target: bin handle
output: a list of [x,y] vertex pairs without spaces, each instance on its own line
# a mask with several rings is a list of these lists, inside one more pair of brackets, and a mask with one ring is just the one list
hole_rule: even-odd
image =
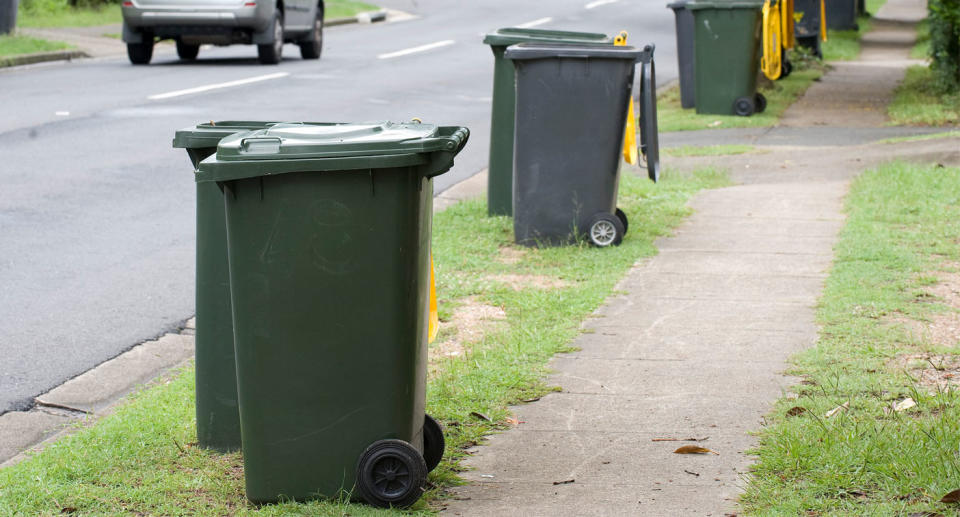
[[262,136],[264,137],[250,137],[241,139],[240,146],[240,152],[260,154],[274,154],[279,153],[282,140],[278,137]]
[[[449,135],[440,136],[428,139],[424,143],[424,147],[435,152],[446,153],[454,155],[458,154],[464,147],[469,139],[470,133],[469,129],[465,127],[451,126],[439,127],[441,132],[452,131]],[[428,178],[431,178],[446,172],[449,168],[449,166],[440,170],[433,170],[429,173],[423,175]]]

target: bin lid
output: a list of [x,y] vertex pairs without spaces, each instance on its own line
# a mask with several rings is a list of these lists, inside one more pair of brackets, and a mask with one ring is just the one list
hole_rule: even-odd
[[687,3],[686,8],[690,10],[719,9],[760,9],[764,2],[760,0],[749,0],[727,1],[717,0],[719,1],[700,0]]
[[[298,171],[327,171],[417,166],[438,167],[443,170],[424,172],[429,175],[447,170],[452,163],[452,159],[466,143],[470,131],[464,127],[440,126],[416,122],[398,123],[384,121],[365,123],[278,123],[265,128],[231,134],[219,141],[216,154],[200,163],[196,176],[197,181],[222,181]],[[448,160],[431,164],[431,153],[447,153]]]
[[[173,147],[191,149],[216,147],[221,139],[237,132],[263,129],[281,123],[274,121],[212,121],[176,131],[173,141]],[[337,125],[341,123],[326,123],[306,122],[303,124],[322,125]]]
[[649,50],[641,50],[631,46],[584,45],[533,43],[523,43],[508,47],[505,53],[505,58],[513,60],[529,60],[553,58],[604,59],[620,59],[637,61]]
[[605,34],[597,33],[565,31],[542,29],[514,28],[502,28],[487,34],[482,43],[494,46],[506,46],[526,42],[584,43],[613,44],[614,38]]
[[692,2],[689,0],[681,0],[666,4],[668,8],[675,10],[681,9],[685,9]]

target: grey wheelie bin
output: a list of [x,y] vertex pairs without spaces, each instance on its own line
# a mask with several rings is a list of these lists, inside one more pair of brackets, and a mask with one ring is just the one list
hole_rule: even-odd
[[[196,183],[196,286],[195,290],[196,318],[195,350],[197,439],[200,446],[220,451],[240,450],[241,444],[235,366],[233,324],[230,300],[226,232],[222,192],[215,183]],[[173,148],[185,148],[195,170],[202,160],[214,154],[221,139],[238,132],[268,128],[277,122],[241,121],[213,121],[177,131],[173,141]]]
[[505,49],[511,45],[527,42],[581,44],[613,44],[614,38],[605,34],[537,29],[511,28],[503,28],[486,35],[484,43],[490,45],[494,58],[494,78],[492,108],[490,148],[488,174],[488,214],[492,216],[501,215],[512,215],[513,169],[515,96],[514,89],[515,78],[513,64],[504,57]]
[[841,30],[859,30],[859,25],[857,21],[858,11],[858,7],[857,0],[825,0],[826,21],[828,29]]
[[16,26],[19,0],[0,0],[0,35],[12,33]]
[[795,25],[795,37],[797,45],[810,49],[816,57],[822,59],[823,56],[821,46],[821,0],[794,0],[794,10],[796,22]]
[[256,503],[340,496],[344,491],[378,506],[408,507],[422,495],[428,470],[440,462],[444,445],[440,426],[424,414],[433,178],[447,171],[469,136],[467,128],[381,122],[337,125],[279,124],[266,129],[235,134],[221,141],[216,154],[201,162],[195,180],[220,186],[224,193],[239,402],[247,497]]
[[520,44],[508,48],[505,55],[516,67],[515,171],[514,194],[514,230],[516,242],[527,246],[544,246],[568,244],[583,238],[600,247],[620,244],[627,229],[626,215],[616,207],[621,155],[629,100],[632,92],[636,63],[652,57],[653,47],[642,50],[627,46],[618,47],[574,45]]
[[688,109],[695,107],[695,32],[694,17],[692,11],[687,8],[690,0],[681,0],[666,5],[675,12],[675,18],[679,81],[682,108]]

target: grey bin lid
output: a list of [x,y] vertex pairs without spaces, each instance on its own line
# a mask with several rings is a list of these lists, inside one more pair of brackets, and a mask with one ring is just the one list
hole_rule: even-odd
[[564,31],[545,29],[520,28],[502,28],[486,35],[483,43],[493,46],[506,46],[526,42],[586,43],[612,44],[614,38],[604,34],[598,33]]
[[505,57],[512,60],[530,60],[556,58],[594,59],[619,59],[635,61],[641,59],[648,52],[647,48],[643,50],[630,46],[584,45],[572,45],[537,43],[523,43],[507,47]]
[[[372,122],[330,124],[282,123],[258,130],[235,133],[220,141],[216,154],[200,163],[196,176],[196,181],[225,181],[298,171],[324,171],[369,169],[414,166],[431,167],[431,156],[436,153],[444,153],[450,157],[443,162],[447,169],[468,139],[469,130],[463,127],[416,123]],[[443,171],[428,171],[427,176]]]
[[686,8],[690,10],[721,9],[758,9],[762,8],[764,2],[751,0],[729,1],[719,1],[697,0],[687,4]]

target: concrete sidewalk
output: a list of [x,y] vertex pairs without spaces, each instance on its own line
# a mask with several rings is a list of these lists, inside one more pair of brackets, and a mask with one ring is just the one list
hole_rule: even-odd
[[[464,476],[470,484],[456,489],[444,514],[469,516],[648,515],[722,515],[737,511],[736,503],[753,460],[746,452],[756,442],[750,433],[761,428],[772,403],[798,381],[783,375],[789,356],[816,343],[818,330],[813,310],[832,260],[832,248],[844,220],[841,206],[851,178],[865,167],[904,154],[910,146],[925,149],[918,157],[949,157],[960,163],[956,139],[922,144],[864,144],[865,138],[846,138],[827,146],[767,148],[767,153],[724,158],[700,158],[699,163],[729,168],[736,186],[701,193],[690,203],[696,213],[671,237],[656,242],[661,254],[636,265],[617,289],[626,293],[611,299],[585,325],[586,332],[571,344],[581,351],[555,357],[550,382],[563,390],[514,409],[520,425],[473,449]],[[855,132],[861,127],[869,131],[885,122],[885,107],[906,66],[913,26],[880,22],[865,41],[863,59],[835,68],[784,116],[784,122],[797,130]],[[878,18],[894,13],[913,19],[925,7],[917,0],[890,0]],[[719,454],[681,455],[672,451],[689,443],[708,448]],[[869,95],[856,94],[869,87]]]

